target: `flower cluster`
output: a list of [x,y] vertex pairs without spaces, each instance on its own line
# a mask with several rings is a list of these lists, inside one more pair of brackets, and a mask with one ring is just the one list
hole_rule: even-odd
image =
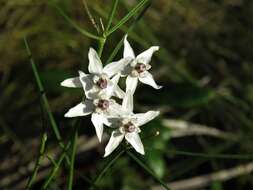
[[[133,114],[133,95],[136,89],[138,81],[151,86],[156,89],[160,89],[162,86],[157,85],[149,71],[151,68],[150,63],[153,53],[160,48],[157,46],[153,46],[148,49],[137,56],[135,56],[134,52],[127,40],[127,36],[125,36],[124,43],[124,49],[123,58],[118,61],[110,63],[103,67],[102,63],[96,51],[91,47],[88,54],[89,64],[88,68],[89,74],[79,71],[79,76],[74,78],[70,78],[63,81],[60,85],[67,87],[78,87],[83,88],[86,97],[85,100],[69,110],[65,115],[65,117],[72,117],[85,116],[91,114],[91,120],[94,126],[99,141],[101,142],[103,133],[104,125],[113,129],[110,139],[105,149],[104,157],[105,157],[112,153],[122,141],[125,138],[127,142],[131,144],[134,149],[141,154],[144,154],[144,148],[140,138],[139,133],[141,132],[140,127],[155,118],[159,113],[159,111],[150,111],[143,113]],[[126,77],[126,92],[123,91],[118,85],[119,77]],[[122,105],[118,104],[112,97],[116,97],[122,99]]]

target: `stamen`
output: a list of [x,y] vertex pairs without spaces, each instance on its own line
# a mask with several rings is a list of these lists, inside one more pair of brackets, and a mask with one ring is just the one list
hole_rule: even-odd
[[97,81],[96,85],[97,83],[97,87],[98,86],[102,89],[108,88],[107,87],[108,83],[106,79],[102,78],[101,78]]
[[130,133],[135,131],[136,129],[136,128],[132,122],[129,122],[123,125],[124,129],[126,132],[130,132]]
[[137,63],[135,67],[135,70],[139,73],[141,73],[147,70],[146,65],[142,63]]
[[109,104],[110,104],[108,100],[102,99],[101,98],[98,102],[97,107],[101,109],[101,110],[105,110],[109,108]]

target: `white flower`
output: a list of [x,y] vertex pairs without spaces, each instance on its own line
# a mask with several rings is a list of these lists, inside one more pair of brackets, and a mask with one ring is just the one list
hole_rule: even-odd
[[134,114],[133,111],[133,96],[131,91],[128,91],[124,97],[121,109],[119,109],[119,115],[116,117],[112,117],[108,118],[109,126],[115,128],[115,129],[112,133],[109,141],[105,149],[105,152],[104,157],[105,157],[111,154],[118,146],[122,141],[125,138],[133,147],[137,152],[144,155],[145,154],[143,145],[140,138],[139,134],[141,131],[139,127],[145,124],[153,119],[157,116],[159,115],[159,111],[149,111],[145,113]]
[[[97,136],[101,143],[103,131],[103,124],[107,123],[107,117],[116,115],[120,106],[114,101],[116,100],[111,99],[112,94],[120,77],[120,74],[116,74],[111,80],[112,84],[110,88],[101,96],[95,99],[91,99],[87,98],[82,102],[70,109],[64,116],[67,117],[72,117],[85,116],[91,114],[91,120],[95,128]],[[80,76],[82,76],[82,73],[80,73]]]
[[134,92],[137,86],[138,79],[143,83],[151,86],[156,89],[160,89],[162,86],[157,85],[151,73],[147,72],[151,67],[149,64],[151,60],[152,56],[154,52],[159,50],[159,46],[153,46],[148,49],[137,56],[136,57],[132,48],[127,40],[127,36],[126,34],[124,41],[124,48],[123,57],[126,58],[131,58],[132,61],[127,65],[125,66],[123,72],[122,70],[122,75],[125,76],[127,75],[126,84],[126,91],[130,90]]
[[[90,48],[88,53],[89,63],[88,69],[90,74],[86,74],[81,71],[79,71],[79,77],[70,78],[65,80],[61,83],[62,86],[69,87],[83,87],[86,97],[90,99],[95,99],[106,93],[108,89],[112,88],[113,84],[110,79],[113,76],[118,73],[122,70],[124,66],[128,64],[130,60],[129,58],[124,58],[118,61],[110,63],[103,68],[102,62],[101,61],[96,51],[92,48]],[[124,97],[124,93],[116,84],[113,94],[115,96],[122,98]]]

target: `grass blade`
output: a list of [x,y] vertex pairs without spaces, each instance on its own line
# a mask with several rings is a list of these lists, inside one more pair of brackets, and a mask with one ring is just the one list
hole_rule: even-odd
[[93,39],[100,40],[100,37],[93,34],[87,31],[76,24],[70,17],[66,15],[64,11],[58,6],[54,3],[50,1],[50,3],[53,7],[57,8],[56,9],[63,18],[74,28],[78,31],[85,36]]
[[[130,26],[127,30],[126,33],[128,33],[133,30],[135,26],[136,26],[138,22],[144,15],[148,9],[150,7],[151,3],[148,3],[148,5],[147,3],[143,9],[134,20]],[[112,61],[115,57],[119,51],[123,44],[124,38],[125,37],[123,37],[116,46],[113,51],[110,55],[107,61],[105,62],[108,63],[112,62]]]
[[132,17],[136,14],[136,12],[140,10],[148,1],[149,3],[149,0],[143,0],[135,6],[128,14],[124,17],[113,27],[105,34],[108,36],[111,34],[119,28],[124,24]]
[[28,190],[30,190],[34,182],[34,181],[36,178],[39,168],[43,158],[44,158],[45,149],[45,145],[47,140],[47,135],[45,131],[41,136],[40,144],[39,155],[34,168],[31,176],[29,180],[28,181],[26,188]]
[[112,8],[109,15],[107,24],[106,29],[107,32],[111,26],[113,18],[115,14],[116,10],[119,0],[114,0],[112,7]]
[[76,143],[78,136],[78,127],[75,127],[75,131],[71,140],[71,151],[70,164],[69,173],[68,184],[68,188],[66,189],[71,190],[72,190],[73,183],[74,171],[75,156],[76,152]]
[[89,189],[92,190],[93,190],[96,185],[96,184],[102,177],[106,172],[115,162],[125,151],[126,150],[123,150],[119,152],[114,158],[109,161],[97,176],[93,183],[93,186]]
[[146,166],[146,164],[132,153],[129,151],[127,151],[127,154],[139,165],[147,172],[160,184],[167,190],[171,190],[170,189],[165,182],[164,182],[154,174],[154,172]]
[[60,133],[58,129],[58,127],[51,111],[46,95],[41,81],[38,73],[37,68],[34,61],[32,57],[31,51],[26,38],[24,38],[24,41],[27,53],[29,57],[31,65],[35,78],[37,84],[40,92],[43,104],[46,111],[48,115],[52,128],[57,140],[58,140],[61,147],[64,147]]
[[50,174],[45,181],[42,186],[42,190],[44,190],[48,189],[48,187],[53,179],[54,179],[55,175],[57,175],[59,169],[61,165],[63,160],[67,153],[66,152],[68,149],[70,145],[70,143],[68,143],[62,153],[60,157],[56,163],[54,162],[53,161],[54,166],[50,173]]

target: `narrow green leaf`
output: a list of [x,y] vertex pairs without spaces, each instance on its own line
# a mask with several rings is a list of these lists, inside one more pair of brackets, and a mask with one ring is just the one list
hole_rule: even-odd
[[111,26],[112,22],[113,19],[115,14],[116,10],[119,0],[114,0],[111,10],[109,15],[107,24],[106,29],[107,32]]
[[74,133],[71,140],[71,156],[69,172],[68,183],[68,190],[72,190],[73,183],[74,171],[75,156],[76,152],[76,143],[78,136],[78,128],[76,125]]
[[[65,147],[65,146],[62,140],[62,138],[59,130],[53,115],[50,108],[49,103],[44,90],[39,74],[36,66],[34,61],[32,57],[31,51],[26,38],[24,38],[24,41],[27,53],[29,57],[32,70],[34,74],[37,85],[38,85],[39,91],[41,95],[41,99],[43,103],[44,108],[46,111],[49,118],[49,119],[51,126],[56,138],[57,139],[60,146],[64,151]],[[64,156],[66,156],[66,160],[69,165],[69,160],[67,155]]]
[[140,10],[148,1],[149,3],[149,0],[143,0],[135,6],[128,14],[124,17],[113,27],[105,34],[108,36],[118,29],[124,24],[132,17],[136,14],[136,12]]
[[45,149],[45,145],[47,140],[47,135],[45,131],[41,136],[40,145],[39,153],[38,158],[37,160],[31,176],[29,180],[28,181],[26,188],[27,190],[31,189],[32,186],[36,178],[37,174],[39,170],[39,168],[43,158],[44,158]]
[[107,162],[105,166],[97,176],[94,181],[93,184],[93,186],[89,189],[92,190],[93,190],[97,183],[102,177],[106,172],[116,161],[125,151],[123,150],[121,151],[113,158]]
[[100,37],[93,34],[87,31],[76,24],[70,17],[65,14],[65,13],[61,8],[51,1],[50,0],[50,4],[57,9],[57,10],[62,17],[74,28],[78,31],[85,36],[90,38],[99,40],[101,39]]
[[155,175],[153,171],[146,166],[146,164],[132,153],[129,151],[127,151],[127,154],[139,165],[147,172],[160,184],[167,190],[171,190],[170,189],[165,182]]
[[[129,27],[126,32],[127,33],[131,32],[137,24],[140,19],[142,18],[150,6],[151,4],[149,3],[147,4],[146,4],[144,8],[142,10],[137,16],[134,20]],[[124,36],[118,43],[111,54],[110,55],[107,61],[105,62],[108,63],[112,62],[112,61],[115,57],[119,51],[123,44]]]

